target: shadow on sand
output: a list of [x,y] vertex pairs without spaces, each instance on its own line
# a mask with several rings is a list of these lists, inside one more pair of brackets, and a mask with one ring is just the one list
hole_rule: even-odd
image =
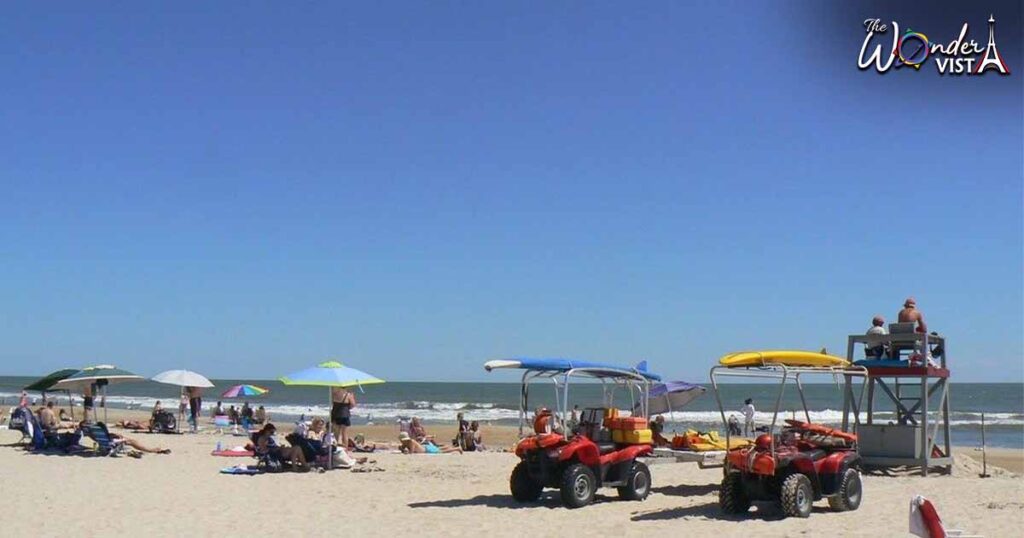
[[[451,508],[479,506],[506,509],[528,509],[539,508],[554,509],[563,507],[559,494],[553,491],[544,493],[538,501],[525,503],[517,501],[509,494],[500,494],[484,495],[463,499],[451,499],[431,501],[415,502],[407,504],[411,508]],[[612,498],[598,495],[592,504],[598,504],[612,500]]]
[[[743,514],[725,514],[720,508],[717,502],[713,502],[692,506],[666,509],[648,512],[637,513],[631,517],[631,521],[657,521],[696,517],[725,521],[741,521],[751,519],[755,519],[763,521],[778,521],[784,519],[784,514],[772,503],[756,503],[754,511]],[[812,513],[820,513],[831,512],[826,507],[813,506]]]
[[650,490],[654,493],[670,496],[681,496],[685,497],[694,496],[700,496],[715,493],[720,489],[720,484],[709,484],[691,485],[687,484],[671,486],[654,487]]

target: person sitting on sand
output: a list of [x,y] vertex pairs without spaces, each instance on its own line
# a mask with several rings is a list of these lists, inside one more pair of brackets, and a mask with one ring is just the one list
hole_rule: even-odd
[[264,406],[260,405],[256,410],[253,415],[253,419],[256,424],[262,424],[266,423],[268,419],[266,411]]
[[326,422],[323,418],[315,417],[312,421],[309,429],[305,433],[305,437],[309,439],[323,442],[326,431]]
[[429,441],[433,442],[433,436],[427,435],[419,417],[413,417],[409,425],[409,431],[408,433],[411,438],[419,443],[423,443]]
[[56,415],[53,410],[54,408],[54,401],[48,401],[45,407],[40,408],[38,415],[39,422],[45,433],[46,432],[56,432],[59,426],[59,423]]
[[[125,445],[142,452],[158,454],[170,454],[172,450],[165,448],[150,448],[133,439],[107,431],[108,437],[112,440],[121,440]],[[91,430],[85,421],[79,422],[79,431],[84,435],[95,441],[91,434]]]
[[663,433],[665,425],[665,417],[659,414],[655,419],[650,421],[649,426],[652,431],[652,440],[655,447],[662,447],[671,445],[671,441],[664,437]]
[[421,443],[412,438],[407,432],[401,432],[399,435],[400,449],[403,454],[436,454],[457,452],[462,453],[461,447],[449,446],[440,447],[428,441]]
[[480,426],[478,421],[472,421],[466,434],[466,445],[465,449],[468,451],[483,451],[485,448],[482,440],[482,436],[479,430]]
[[295,446],[283,447],[278,445],[274,437],[276,433],[276,427],[271,423],[267,423],[259,432],[254,435],[255,452],[258,454],[268,454],[282,461],[291,462],[295,470],[301,472],[309,470],[309,466],[301,447]]

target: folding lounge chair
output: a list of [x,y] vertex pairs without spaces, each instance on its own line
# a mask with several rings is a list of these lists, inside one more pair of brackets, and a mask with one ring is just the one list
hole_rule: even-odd
[[946,529],[941,520],[932,502],[922,496],[918,495],[911,499],[910,510],[909,530],[911,534],[924,538],[984,538],[979,535],[969,535],[963,533],[966,531],[955,529]]
[[122,439],[113,439],[104,423],[100,422],[87,425],[87,429],[85,435],[93,440],[97,445],[96,452],[102,456],[110,456],[114,457],[127,452],[127,447]]

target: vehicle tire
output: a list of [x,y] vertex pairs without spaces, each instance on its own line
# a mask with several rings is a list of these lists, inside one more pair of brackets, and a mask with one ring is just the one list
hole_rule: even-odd
[[533,480],[528,471],[526,461],[522,461],[513,469],[510,480],[510,489],[513,497],[516,501],[523,502],[533,502],[539,499],[543,490],[543,485]]
[[626,476],[626,485],[621,487],[617,488],[620,498],[633,501],[642,501],[649,495],[652,483],[651,476],[649,469],[643,462],[635,461],[632,465]]
[[814,493],[810,480],[803,474],[795,473],[785,478],[781,486],[780,497],[780,501],[782,512],[788,517],[795,517],[806,518],[810,515],[814,498]]
[[747,496],[741,472],[729,472],[723,479],[719,494],[719,502],[721,510],[728,514],[740,514],[748,512],[751,505],[751,500]]
[[592,470],[588,467],[578,463],[568,465],[563,473],[560,491],[563,504],[570,508],[579,508],[591,503],[595,497],[597,486],[597,480]]
[[860,473],[857,469],[851,468],[846,470],[843,476],[838,490],[835,495],[828,498],[828,502],[831,509],[838,512],[857,510],[862,500],[862,485]]

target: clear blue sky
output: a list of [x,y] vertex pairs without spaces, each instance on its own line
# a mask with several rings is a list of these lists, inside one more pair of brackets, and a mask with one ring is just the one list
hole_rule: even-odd
[[[485,359],[513,356],[567,356],[627,363],[643,358],[666,376],[701,381],[721,353],[748,348],[844,348],[847,333],[864,331],[876,312],[893,319],[905,296],[915,295],[932,328],[947,334],[955,381],[1023,381],[1022,257],[1022,76],[1020,3],[995,6],[1000,48],[1013,73],[1008,77],[942,78],[931,68],[880,75],[855,69],[864,18],[894,16],[870,5],[833,12],[825,3],[533,3],[393,2],[384,7],[325,4],[175,2],[158,8],[131,2],[93,6],[73,3],[11,6],[0,22],[0,212],[0,363],[6,374],[33,374],[68,365],[107,361],[148,375],[181,365],[216,376],[274,377],[330,357],[394,380],[513,380],[481,370]],[[988,5],[952,9],[932,27],[947,42],[965,19],[983,41]]]

